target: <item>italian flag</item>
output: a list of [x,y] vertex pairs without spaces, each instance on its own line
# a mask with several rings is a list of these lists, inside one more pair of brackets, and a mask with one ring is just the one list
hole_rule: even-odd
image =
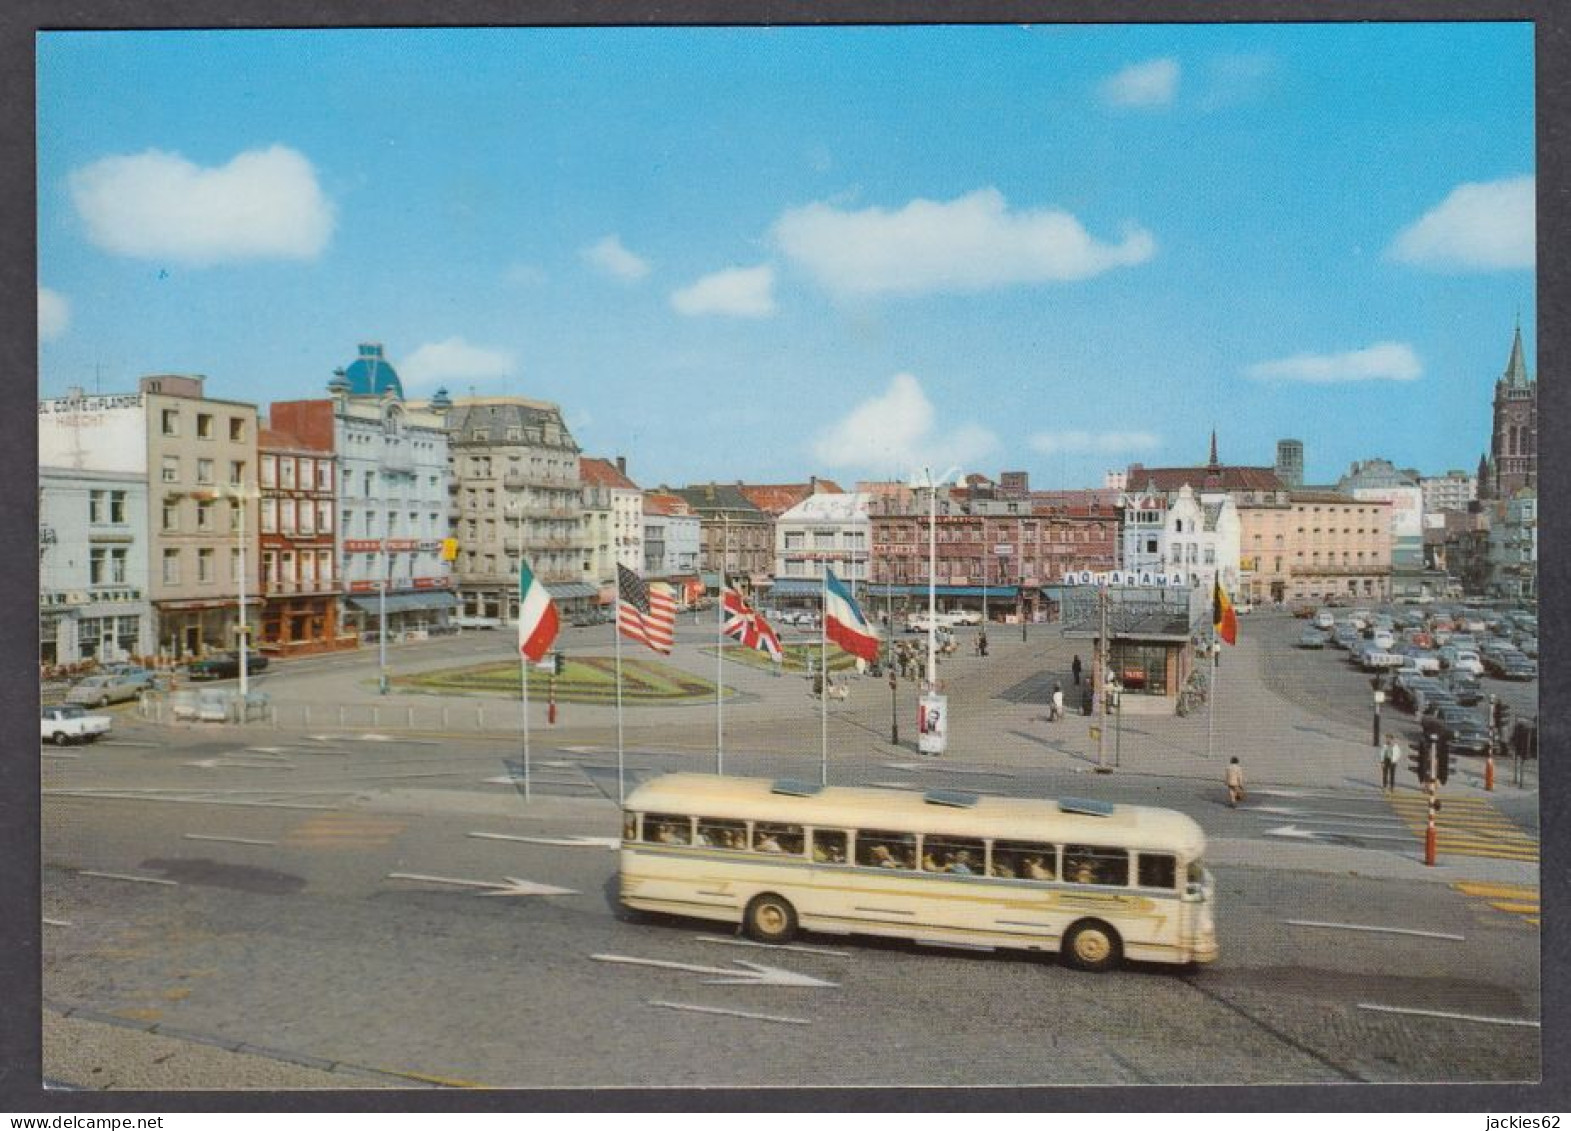
[[518,619],[520,652],[532,662],[539,662],[550,648],[558,633],[560,625],[557,607],[545,587],[537,581],[526,563],[521,561],[519,580],[519,604]]

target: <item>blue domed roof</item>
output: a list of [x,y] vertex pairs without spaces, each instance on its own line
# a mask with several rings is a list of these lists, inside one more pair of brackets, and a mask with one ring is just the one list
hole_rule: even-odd
[[395,370],[384,358],[382,345],[373,343],[362,343],[359,347],[359,358],[344,370],[350,395],[363,395],[380,396],[391,390],[399,399],[403,397],[401,383]]

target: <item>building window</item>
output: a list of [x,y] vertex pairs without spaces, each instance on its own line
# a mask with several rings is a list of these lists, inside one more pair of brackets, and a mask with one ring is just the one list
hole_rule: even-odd
[[316,490],[325,492],[332,490],[332,464],[326,460],[319,460],[316,464]]
[[214,484],[214,461],[210,459],[197,459],[196,464],[196,480],[198,484]]
[[214,579],[214,551],[210,548],[199,548],[197,552],[197,582],[202,583],[211,583]]
[[178,585],[180,581],[180,549],[165,549],[163,553],[162,574],[163,582],[167,585]]
[[209,500],[198,500],[196,511],[196,527],[199,532],[210,532],[213,528],[212,522],[213,502]]
[[264,488],[272,488],[276,486],[276,457],[272,455],[262,455],[260,466],[261,485]]
[[277,529],[277,516],[279,499],[274,498],[262,499],[260,511],[260,525],[262,533],[275,533]]
[[177,409],[163,409],[161,413],[161,425],[162,435],[172,437],[179,435],[179,414]]
[[230,461],[229,468],[229,484],[234,487],[239,487],[243,485],[246,467],[245,461]]
[[323,500],[318,500],[315,505],[316,513],[316,526],[318,531],[323,534],[333,533],[333,511],[330,503]]
[[296,488],[296,461],[292,458],[284,458],[280,460],[279,472],[281,489],[292,490]]
[[107,563],[108,549],[99,547],[90,549],[89,576],[90,584],[96,586],[106,584],[107,576]]
[[106,497],[106,491],[92,490],[89,494],[89,520],[91,524],[101,524],[104,520]]
[[231,442],[242,443],[246,440],[245,417],[229,417],[229,438]]
[[180,479],[180,462],[178,457],[165,455],[162,459],[162,466],[161,473],[163,483],[177,483]]
[[196,435],[199,440],[211,440],[215,437],[213,427],[214,419],[212,414],[198,413],[196,419]]
[[165,503],[162,508],[162,531],[167,532],[174,532],[179,530],[179,507],[177,503]]

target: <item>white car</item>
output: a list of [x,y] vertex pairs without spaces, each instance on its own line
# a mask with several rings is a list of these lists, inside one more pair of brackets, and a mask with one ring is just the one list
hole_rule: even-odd
[[1390,629],[1377,628],[1371,638],[1371,642],[1382,651],[1390,651],[1395,645],[1394,635]]
[[1451,662],[1452,669],[1467,672],[1476,676],[1482,676],[1484,672],[1484,666],[1478,653],[1473,651],[1459,650]]
[[1322,609],[1316,613],[1314,620],[1315,627],[1324,630],[1329,630],[1334,629],[1336,622],[1334,614],[1330,610]]
[[90,742],[110,732],[112,728],[111,716],[88,714],[84,707],[68,704],[56,706],[45,706],[41,708],[41,740],[62,746],[72,742]]

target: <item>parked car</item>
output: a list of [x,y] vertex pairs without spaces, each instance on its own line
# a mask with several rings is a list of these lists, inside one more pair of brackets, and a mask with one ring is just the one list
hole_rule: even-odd
[[1326,634],[1320,630],[1311,626],[1304,629],[1298,640],[1298,647],[1309,649],[1324,649],[1327,639]]
[[[188,675],[192,680],[207,679],[237,678],[239,674],[239,657],[237,653],[217,653],[192,662],[188,667]],[[268,668],[268,658],[262,653],[247,653],[247,674],[256,674]]]
[[1464,671],[1480,676],[1484,673],[1484,666],[1480,657],[1477,652],[1463,649],[1457,649],[1451,661],[1451,668]]
[[498,628],[502,623],[499,618],[492,617],[465,615],[459,615],[452,618],[452,624],[461,629],[470,629],[485,630]]
[[90,714],[80,705],[67,704],[41,707],[41,740],[61,746],[74,742],[90,742],[110,732],[112,728],[111,716]]
[[197,693],[196,716],[198,721],[226,722],[229,718],[233,694],[229,689],[205,688]]
[[1451,752],[1483,755],[1488,753],[1490,741],[1488,728],[1478,713],[1460,705],[1435,705],[1427,709],[1421,720],[1421,727],[1424,738],[1439,737],[1446,742]]
[[1442,682],[1461,706],[1473,706],[1483,701],[1483,694],[1478,677],[1470,672],[1451,671]]
[[1538,667],[1536,662],[1518,654],[1514,654],[1505,658],[1502,662],[1499,670],[1496,674],[1498,678],[1509,680],[1531,681],[1538,678]]
[[130,668],[116,673],[102,673],[89,676],[71,688],[66,697],[66,703],[88,706],[102,707],[112,703],[136,699],[144,691],[154,687],[155,676],[153,672],[139,668]]
[[1375,628],[1371,634],[1371,641],[1375,646],[1383,651],[1389,651],[1395,647],[1395,636],[1389,628]]
[[1324,630],[1329,630],[1334,629],[1336,622],[1334,614],[1328,609],[1321,609],[1315,614],[1313,623],[1316,628]]

